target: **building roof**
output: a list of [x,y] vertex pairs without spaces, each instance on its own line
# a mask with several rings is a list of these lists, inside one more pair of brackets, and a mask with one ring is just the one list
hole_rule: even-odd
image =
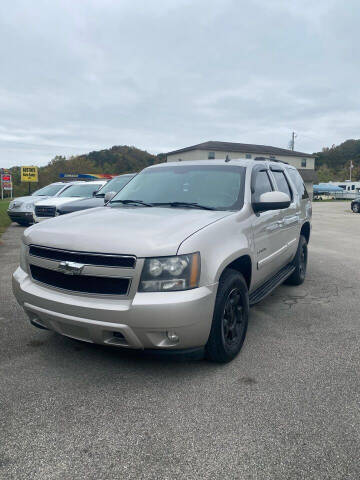
[[199,150],[222,151],[229,152],[250,153],[266,155],[281,155],[294,156],[315,157],[314,155],[302,152],[294,151],[287,149],[263,145],[249,144],[228,142],[210,141],[202,143],[172,151],[167,153],[167,155],[180,153],[189,151],[194,150]]

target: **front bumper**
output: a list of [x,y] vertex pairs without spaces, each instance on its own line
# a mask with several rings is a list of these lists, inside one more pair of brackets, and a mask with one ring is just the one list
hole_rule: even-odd
[[[179,292],[136,293],[133,299],[108,298],[68,293],[56,289],[45,287],[33,281],[28,274],[19,267],[13,275],[13,291],[17,300],[33,323],[73,338],[93,343],[140,349],[186,349],[204,346],[207,342],[210,331],[217,288],[217,284]],[[178,336],[179,342],[174,342],[169,339],[168,332]]]
[[7,210],[7,213],[11,220],[11,221],[15,222],[26,223],[31,223],[34,221],[33,212],[31,211],[21,212],[9,210]]
[[39,217],[34,214],[34,221],[35,223],[39,223],[45,220],[51,219],[52,218],[56,218],[56,216],[46,217]]

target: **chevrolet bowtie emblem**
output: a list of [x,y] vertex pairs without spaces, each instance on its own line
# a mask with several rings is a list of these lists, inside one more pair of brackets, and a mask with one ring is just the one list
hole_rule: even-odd
[[58,270],[62,273],[69,275],[79,275],[81,274],[84,267],[84,264],[77,263],[75,262],[63,261],[59,263]]

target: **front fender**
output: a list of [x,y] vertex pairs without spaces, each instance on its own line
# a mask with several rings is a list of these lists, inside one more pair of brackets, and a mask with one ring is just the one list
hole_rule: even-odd
[[248,255],[253,263],[253,245],[251,224],[246,209],[245,211],[237,212],[218,221],[195,233],[182,242],[178,250],[178,254],[184,254],[196,252],[200,252],[201,258],[201,267],[200,286],[210,285],[218,282],[221,275],[225,268],[236,259],[244,255]]

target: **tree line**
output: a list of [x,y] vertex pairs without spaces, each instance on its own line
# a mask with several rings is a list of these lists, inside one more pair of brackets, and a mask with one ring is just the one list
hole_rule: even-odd
[[353,164],[352,175],[352,180],[360,180],[360,140],[349,139],[337,146],[333,145],[331,148],[323,148],[321,152],[316,153],[315,167],[317,171],[319,182],[338,181],[344,181],[350,178],[350,165]]
[[[71,157],[56,156],[45,166],[39,168],[39,183],[32,186],[33,190],[59,180],[59,173],[100,173],[119,174],[137,172],[148,166],[166,161],[166,154],[154,155],[133,146],[122,145]],[[316,153],[315,167],[317,171],[319,182],[327,182],[333,180],[343,181],[349,178],[349,170],[351,161],[354,166],[352,173],[353,180],[360,180],[360,140],[348,140],[337,146],[327,147]],[[13,176],[15,196],[26,195],[28,190],[28,184],[21,183],[20,172],[20,167],[14,167],[10,169]]]

